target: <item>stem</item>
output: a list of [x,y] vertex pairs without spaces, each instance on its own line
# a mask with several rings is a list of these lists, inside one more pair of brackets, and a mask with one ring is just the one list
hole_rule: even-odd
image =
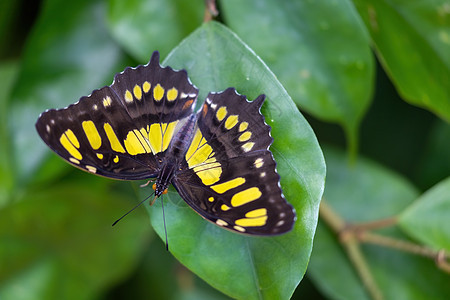
[[[336,234],[340,236],[341,241],[345,247],[345,243],[354,239],[359,242],[382,246],[429,258],[434,259],[436,264],[439,269],[447,273],[450,273],[450,254],[444,250],[435,250],[428,247],[416,244],[411,242],[388,237],[370,232],[369,230],[378,229],[395,225],[398,220],[394,217],[388,218],[371,222],[360,223],[356,224],[348,224],[338,215],[335,212],[326,202],[322,201],[320,208],[320,215],[328,225]],[[356,264],[354,268],[359,268]],[[366,279],[362,278],[363,282]],[[353,261],[352,257],[349,258],[354,262]]]
[[383,246],[418,255],[429,258],[434,259],[438,268],[450,274],[450,264],[448,261],[450,255],[443,250],[439,250],[437,251],[425,246],[417,245],[417,244],[402,240],[400,240],[365,231],[361,231],[357,236],[359,241],[367,243],[376,245]]
[[205,23],[210,21],[215,17],[217,17],[219,13],[217,9],[216,2],[215,0],[205,0],[205,8],[204,21]]
[[395,217],[389,217],[391,218],[387,218],[379,220],[369,222],[365,222],[354,224],[348,225],[348,229],[351,229],[355,231],[364,231],[378,229],[392,226],[396,224],[397,222],[397,218]]
[[326,200],[322,199],[319,210],[320,214],[320,215],[331,229],[336,233],[340,233],[346,226],[346,224],[344,220],[337,214],[334,211],[325,201]]
[[372,299],[377,300],[383,299],[382,293],[373,277],[369,266],[360,248],[358,240],[352,231],[346,230],[347,226],[346,222],[322,199],[320,206],[320,215],[322,218],[333,231],[339,235],[342,244],[349,258],[356,270],[362,281],[364,286]]
[[375,300],[382,300],[383,296],[380,289],[379,289],[375,280],[372,275],[370,268],[361,250],[359,241],[353,236],[350,236],[343,245],[348,255],[350,260],[355,268],[361,279],[371,298]]

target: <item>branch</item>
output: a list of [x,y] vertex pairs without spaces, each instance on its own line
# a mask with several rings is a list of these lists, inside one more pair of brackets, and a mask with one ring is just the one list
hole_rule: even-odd
[[349,258],[360,277],[364,286],[372,299],[377,300],[383,299],[382,293],[373,277],[371,270],[360,248],[359,242],[353,232],[346,230],[347,226],[346,222],[322,199],[320,206],[320,215],[327,224],[335,233],[339,235],[342,244]]
[[205,23],[210,21],[215,17],[217,17],[219,13],[217,9],[216,2],[215,0],[205,0],[205,8],[204,21]]

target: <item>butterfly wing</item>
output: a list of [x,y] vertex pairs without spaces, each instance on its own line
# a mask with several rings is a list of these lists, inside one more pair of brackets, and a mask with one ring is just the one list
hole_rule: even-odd
[[270,128],[265,122],[260,110],[264,99],[263,95],[259,97],[253,102],[249,102],[244,96],[238,95],[234,89],[228,89],[221,93],[209,94],[206,101],[198,115],[198,119],[193,140],[187,152],[180,170],[176,175],[173,181],[174,186],[185,201],[204,218],[218,225],[236,232],[259,235],[271,235],[280,234],[291,230],[296,218],[294,208],[286,202],[279,184],[279,176],[276,171],[276,163],[271,153],[268,149],[273,140],[270,135]]
[[149,178],[157,175],[160,162],[164,156],[178,123],[192,113],[198,91],[189,80],[184,70],[176,71],[169,67],[162,68],[159,63],[159,52],[154,52],[148,65],[128,68],[115,76],[113,84],[94,91],[89,96],[81,98],[78,102],[63,109],[52,109],[42,113],[36,124],[37,131],[46,144],[61,157],[76,167],[100,175],[112,178],[128,180]]

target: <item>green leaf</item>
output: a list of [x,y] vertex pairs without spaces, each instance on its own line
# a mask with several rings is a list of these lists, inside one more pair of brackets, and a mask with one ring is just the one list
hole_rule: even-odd
[[[350,168],[346,162],[345,153],[336,150],[325,149],[325,156],[328,168],[327,185],[324,194],[324,199],[346,222],[367,222],[395,216],[402,211],[417,198],[418,192],[410,183],[400,176],[370,161],[361,158]],[[441,299],[450,294],[449,275],[438,270],[432,260],[391,249],[366,244],[361,246],[362,253],[368,264],[374,278],[385,299]],[[321,219],[317,231],[308,273],[319,288],[332,299],[370,299],[362,285],[362,282],[341,246],[339,240]],[[395,226],[376,233],[403,240],[408,238]]]
[[144,214],[137,213],[112,229],[111,225],[114,218],[128,209],[130,204],[123,200],[126,196],[122,193],[106,193],[91,179],[92,184],[79,184],[72,182],[64,184],[58,184],[43,190],[28,192],[23,195],[23,201],[16,202],[0,209],[0,298],[5,300],[13,299],[92,299],[106,288],[124,277],[136,266],[142,242],[149,233],[145,226]]
[[15,158],[15,170],[22,183],[24,178],[31,178],[44,157],[50,153],[45,145],[38,137],[34,125],[40,113],[46,109],[63,107],[75,102],[82,96],[90,94],[92,90],[112,81],[113,74],[123,69],[125,65],[123,53],[108,35],[104,24],[106,7],[102,1],[95,1],[87,0],[67,2],[56,0],[47,0],[44,4],[42,12],[25,49],[19,78],[12,96],[10,113],[8,118]]
[[411,236],[425,244],[437,250],[444,249],[450,252],[450,176],[433,187],[425,193],[399,216],[399,225]]
[[159,239],[152,239],[150,244],[146,247],[145,256],[139,265],[139,269],[124,283],[118,289],[114,289],[109,293],[111,297],[106,296],[105,299],[165,299],[188,300],[206,299],[211,300],[223,300],[230,299],[207,284],[179,263],[173,255],[165,249],[163,242]]
[[371,34],[377,54],[383,66],[393,81],[397,89],[403,98],[412,104],[428,109],[445,120],[450,121],[450,18],[448,0],[420,1],[385,0],[353,0]]
[[355,150],[359,124],[370,103],[374,81],[373,59],[369,45],[369,36],[350,1],[312,1],[268,0],[264,1],[254,0],[250,1],[228,0],[221,2],[226,23],[263,59],[274,72],[299,107],[320,119],[339,123],[345,130],[353,152]]
[[191,1],[177,0],[154,1],[140,0],[123,1],[121,0],[110,0],[109,5],[108,18],[110,30],[115,39],[130,53],[135,57],[142,61],[148,61],[153,51],[157,49],[163,57],[186,36],[202,23],[204,7],[204,1],[198,0]]
[[[209,90],[217,92],[233,86],[241,93],[253,99],[263,92],[268,96],[262,110],[267,122],[272,128],[274,143],[271,148],[278,165],[283,190],[287,200],[296,208],[298,219],[292,232],[276,237],[251,237],[230,232],[204,220],[185,204],[174,190],[170,191],[164,202],[169,249],[177,259],[208,283],[231,297],[255,299],[266,298],[270,299],[289,298],[304,274],[308,261],[317,220],[318,207],[324,185],[325,167],[321,151],[313,132],[277,79],[259,58],[234,34],[224,26],[214,22],[209,22],[198,29],[173,50],[164,63],[178,69],[183,68],[187,69],[190,79],[200,90],[199,99],[204,99]],[[148,210],[152,223],[158,234],[164,239],[164,229],[160,201]]]

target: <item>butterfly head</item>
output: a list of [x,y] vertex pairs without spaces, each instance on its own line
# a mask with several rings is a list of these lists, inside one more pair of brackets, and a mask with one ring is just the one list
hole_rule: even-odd
[[164,194],[166,194],[168,193],[168,189],[167,185],[164,189],[164,186],[160,184],[156,183],[154,183],[152,187],[155,192],[155,199],[151,202],[153,203],[156,198]]

